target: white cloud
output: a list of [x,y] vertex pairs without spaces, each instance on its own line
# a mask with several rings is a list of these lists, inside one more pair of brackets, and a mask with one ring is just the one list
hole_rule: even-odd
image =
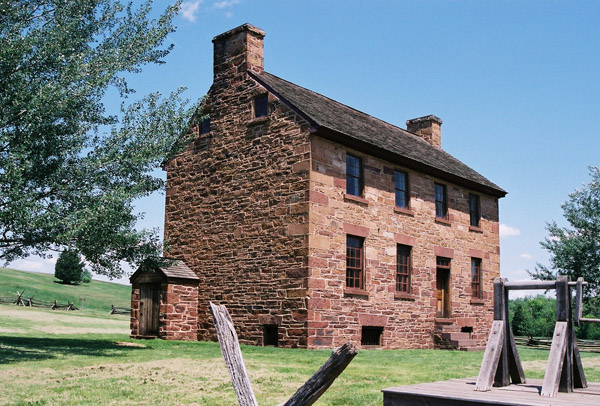
[[516,228],[509,226],[505,224],[500,224],[499,228],[500,236],[500,237],[504,238],[509,237],[516,236],[520,235],[520,230]]
[[202,0],[198,0],[194,1],[183,1],[180,8],[180,12],[183,18],[191,22],[195,22],[197,18],[196,14],[198,10],[200,3],[201,5]]
[[532,254],[528,253],[522,253],[519,257],[523,259],[530,260],[532,260],[534,258]]
[[237,4],[241,3],[242,0],[221,0],[223,1],[218,1],[213,4],[213,7],[217,9],[221,9],[230,8]]

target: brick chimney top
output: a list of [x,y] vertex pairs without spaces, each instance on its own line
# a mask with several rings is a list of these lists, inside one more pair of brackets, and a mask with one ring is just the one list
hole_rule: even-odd
[[442,120],[438,117],[434,115],[429,115],[406,121],[407,131],[412,133],[422,138],[429,143],[437,148],[441,148],[441,130]]
[[[257,73],[262,73],[264,69],[264,56],[263,41],[265,34],[263,30],[247,23],[219,35],[213,37],[214,51],[214,75],[215,79],[221,74],[229,72],[232,73],[237,73],[242,71],[251,70]],[[235,72],[230,70],[235,67]]]

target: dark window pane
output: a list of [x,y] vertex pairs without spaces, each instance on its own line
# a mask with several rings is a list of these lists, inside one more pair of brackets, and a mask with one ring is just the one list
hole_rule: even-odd
[[451,260],[448,258],[442,257],[437,257],[436,260],[436,264],[438,268],[450,269],[450,262]]
[[469,198],[470,220],[470,225],[472,226],[479,227],[480,223],[481,214],[480,213],[480,200],[478,195],[471,195],[470,193]]
[[411,246],[399,245],[397,247],[397,264],[396,287],[396,291],[406,293],[410,293],[410,288],[411,266],[410,260]]
[[481,292],[482,294],[481,285],[481,259],[477,258],[472,258],[471,263],[471,269],[472,291],[472,296],[477,298],[481,298]]
[[403,208],[408,208],[408,189],[407,174],[403,172],[396,171],[394,172],[395,194],[395,206]]
[[446,186],[439,184],[435,184],[435,197],[436,217],[441,218],[447,218],[447,211],[446,190]]
[[360,158],[347,154],[346,157],[346,193],[351,195],[360,196],[362,195],[363,182],[362,175],[362,163]]
[[358,237],[351,236],[347,236],[346,268],[346,287],[353,288],[362,288],[363,258],[363,239]]
[[268,114],[268,97],[269,96],[265,95],[254,99],[254,114],[256,118],[261,117],[267,116]]
[[211,131],[210,122],[210,118],[206,118],[201,121],[200,132],[200,134],[206,134],[210,132]]

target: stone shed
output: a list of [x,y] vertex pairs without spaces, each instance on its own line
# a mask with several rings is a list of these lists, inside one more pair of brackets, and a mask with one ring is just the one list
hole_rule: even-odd
[[141,267],[129,278],[132,286],[131,309],[131,338],[157,338],[180,340],[196,340],[198,329],[197,313],[198,293],[198,277],[182,260],[167,261],[165,266]]

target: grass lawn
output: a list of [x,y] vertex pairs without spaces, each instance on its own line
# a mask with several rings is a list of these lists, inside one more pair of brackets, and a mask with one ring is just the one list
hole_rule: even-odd
[[[217,343],[152,340],[142,341],[128,339],[128,316],[112,316],[105,313],[65,312],[0,305],[0,394],[0,405],[158,405],[236,405],[235,396]],[[319,401],[317,405],[382,405],[380,390],[387,387],[477,375],[483,353],[425,350],[361,351],[339,378]],[[260,405],[276,405],[285,400],[329,357],[331,351],[313,351],[243,346],[242,351]],[[542,379],[549,351],[521,348],[520,353],[527,377]],[[582,354],[588,380],[600,382],[600,354]]]

